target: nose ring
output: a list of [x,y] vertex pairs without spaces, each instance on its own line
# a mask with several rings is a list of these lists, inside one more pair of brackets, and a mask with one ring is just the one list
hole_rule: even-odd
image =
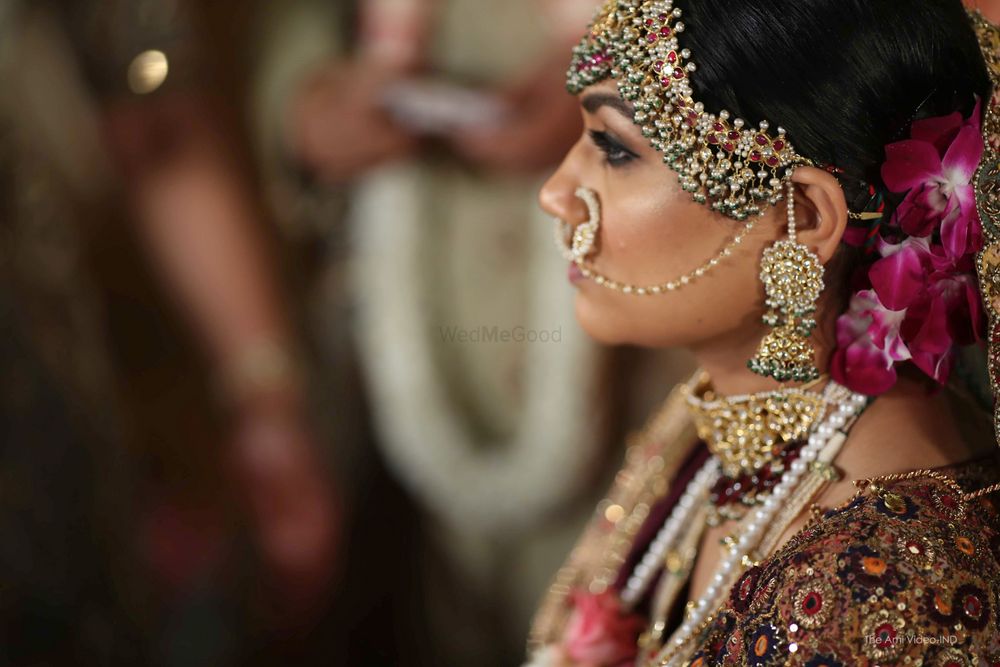
[[575,192],[575,196],[581,199],[588,208],[588,220],[578,226],[570,232],[571,226],[564,220],[558,217],[554,218],[556,243],[565,259],[575,262],[581,262],[594,252],[601,219],[600,206],[595,191],[585,187],[579,187]]

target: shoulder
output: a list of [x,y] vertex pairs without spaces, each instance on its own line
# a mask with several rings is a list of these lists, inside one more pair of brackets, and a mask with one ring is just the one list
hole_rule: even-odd
[[730,649],[719,648],[748,664],[830,665],[883,664],[1000,665],[1000,520],[996,505],[982,498],[967,502],[961,500],[962,490],[946,479],[921,476],[875,485],[842,507],[826,513],[823,519],[802,531],[773,556],[747,571],[731,590],[729,601],[714,625],[726,628]]

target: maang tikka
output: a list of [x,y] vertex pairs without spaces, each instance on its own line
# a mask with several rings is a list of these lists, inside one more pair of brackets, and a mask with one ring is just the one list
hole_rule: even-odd
[[787,187],[788,238],[776,242],[763,253],[760,277],[765,289],[767,311],[763,318],[764,323],[773,328],[763,339],[755,356],[748,363],[748,367],[757,374],[783,382],[790,381],[807,382],[818,378],[820,374],[815,363],[816,350],[809,338],[816,325],[814,316],[823,287],[824,268],[816,254],[805,245],[798,242],[794,203],[794,184],[789,180]]

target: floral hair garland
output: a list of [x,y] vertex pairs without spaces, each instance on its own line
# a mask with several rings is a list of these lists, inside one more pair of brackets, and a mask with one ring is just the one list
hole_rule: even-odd
[[[837,348],[831,361],[831,375],[836,381],[853,390],[869,395],[883,394],[896,383],[898,364],[909,361],[940,384],[948,382],[956,346],[972,344],[983,339],[985,321],[975,278],[975,254],[984,247],[983,233],[975,201],[973,179],[984,149],[980,125],[981,107],[979,101],[968,120],[958,113],[913,122],[910,139],[888,144],[880,175],[889,191],[906,195],[889,222],[877,230],[873,248],[880,257],[869,266],[860,289],[852,297],[848,311],[837,320]],[[866,243],[865,234],[845,234],[846,243],[859,246]]]

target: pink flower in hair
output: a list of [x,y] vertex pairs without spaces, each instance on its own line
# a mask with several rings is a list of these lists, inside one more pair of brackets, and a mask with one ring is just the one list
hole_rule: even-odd
[[837,321],[838,349],[834,354],[832,371],[837,382],[870,396],[883,393],[894,385],[896,378],[895,363],[909,360],[938,383],[946,382],[952,366],[954,346],[970,344],[982,338],[982,309],[972,272],[971,257],[951,258],[941,245],[932,245],[927,237],[910,237],[898,244],[880,243],[879,250],[883,256],[870,267],[868,274],[872,289],[859,292],[853,297],[850,310]]
[[980,101],[968,120],[959,113],[914,122],[910,139],[888,145],[881,175],[889,191],[906,194],[887,231],[892,238],[902,238],[897,244],[876,236],[879,258],[867,269],[868,288],[853,295],[849,310],[837,322],[838,347],[831,362],[831,374],[840,384],[869,395],[884,393],[896,383],[896,364],[908,361],[943,385],[951,372],[955,346],[972,344],[983,337],[984,318],[974,276],[974,254],[983,247],[983,235],[971,181],[984,151],[980,128]]
[[890,144],[886,148],[886,160],[880,173],[889,191],[907,194],[897,209],[894,220],[910,236],[927,237],[938,231],[944,248],[950,256],[956,258],[979,250],[984,242],[975,202],[974,189],[971,181],[984,149],[980,126],[981,104],[978,100],[972,115],[965,121],[959,113],[914,122],[910,139]]
[[901,337],[901,328],[906,316],[906,311],[893,311],[883,306],[874,290],[866,290],[854,294],[848,311],[837,320],[837,348],[831,361],[831,375],[837,382],[855,391],[869,395],[876,395],[886,392],[895,384],[897,377],[895,363],[908,360],[913,356]]

